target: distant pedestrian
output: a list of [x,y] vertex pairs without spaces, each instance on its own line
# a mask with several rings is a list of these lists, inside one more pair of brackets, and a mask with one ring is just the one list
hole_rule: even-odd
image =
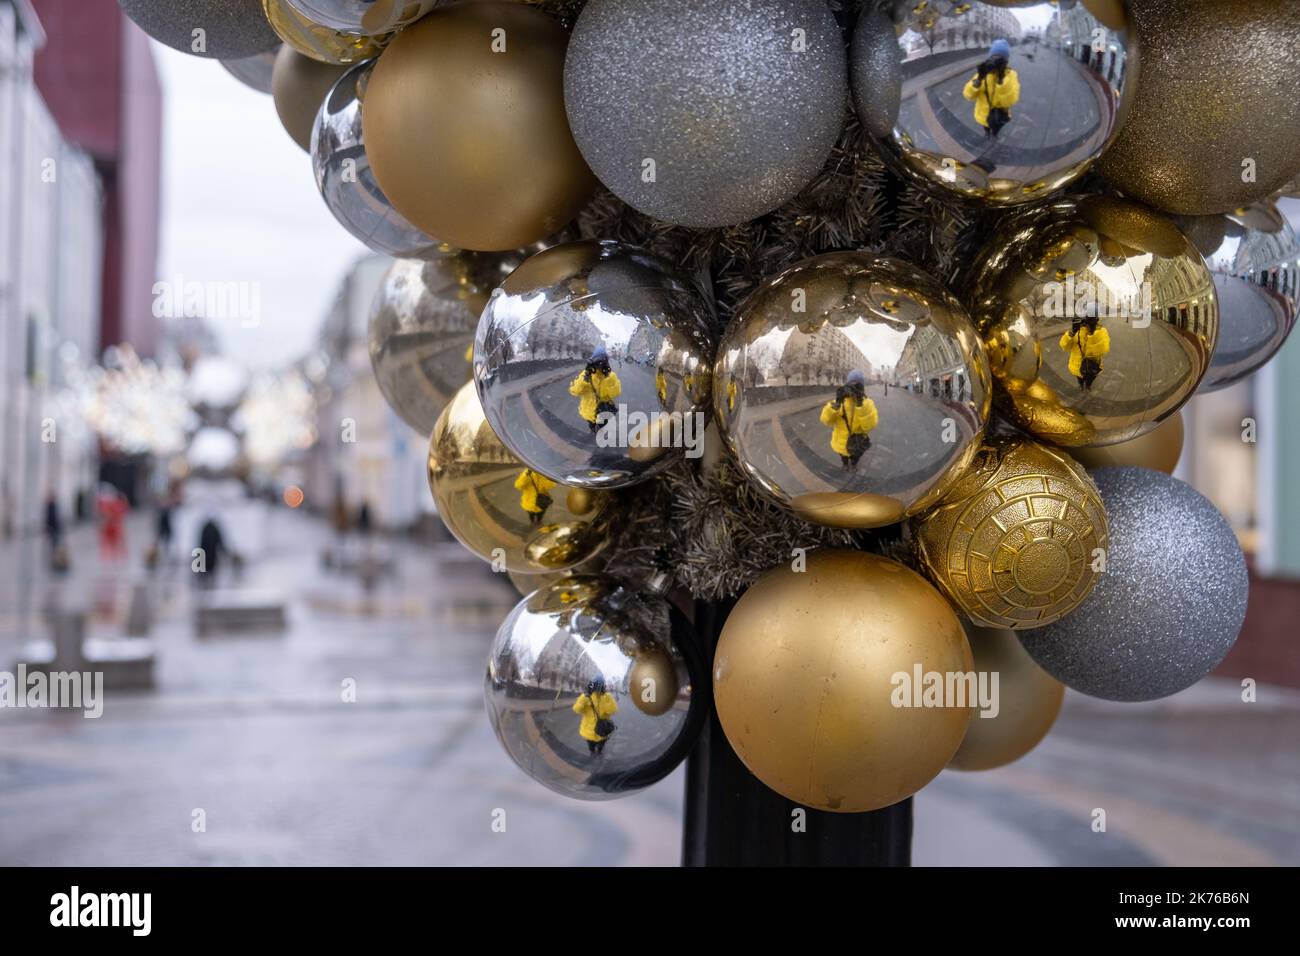
[[368,502],[363,502],[358,512],[357,519],[357,529],[360,535],[367,536],[371,533],[372,521]]
[[125,518],[130,509],[129,504],[122,492],[110,484],[105,483],[101,487],[97,500],[97,510],[101,519],[100,530],[100,552],[102,557],[109,560],[124,558],[126,554],[125,529]]
[[45,530],[49,548],[49,560],[51,569],[60,573],[68,570],[70,563],[66,546],[63,535],[63,520],[56,496],[52,493],[47,497],[45,511]]
[[210,588],[215,586],[217,574],[222,562],[222,558],[229,550],[223,534],[215,517],[209,515],[201,526],[198,546],[201,552],[203,562],[202,566],[203,570],[199,583],[205,587]]

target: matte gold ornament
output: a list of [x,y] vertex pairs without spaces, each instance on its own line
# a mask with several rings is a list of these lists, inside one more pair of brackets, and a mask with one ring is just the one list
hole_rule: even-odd
[[309,21],[342,32],[372,36],[389,34],[412,24],[435,6],[439,0],[282,0]]
[[396,33],[390,32],[374,36],[343,32],[316,23],[308,19],[285,0],[262,0],[263,8],[267,20],[280,38],[288,45],[304,56],[332,65],[353,65],[378,56]]
[[379,59],[370,82],[363,122],[367,152],[380,187],[396,208],[417,227],[457,247],[476,250],[508,250],[549,237],[571,220],[591,196],[596,184],[571,135],[565,115],[562,80],[566,34],[549,16],[523,4],[485,0],[438,8],[399,34]]
[[894,804],[921,789],[951,760],[966,732],[973,702],[940,699],[938,704],[916,706],[916,676],[968,674],[974,664],[961,622],[941,595],[923,578],[895,561],[858,551],[815,551],[801,573],[784,566],[768,572],[743,595],[725,622],[713,663],[715,701],[720,722],[730,744],[751,772],[784,797],[812,808],[841,812],[863,812]]
[[612,499],[609,493],[568,487],[526,467],[511,455],[489,427],[473,384],[467,383],[442,413],[431,435],[428,460],[428,479],[439,515],[447,527],[472,553],[502,569],[521,572],[557,571],[571,568],[596,555],[608,542]]
[[984,339],[995,384],[994,404],[1017,426],[1044,441],[1068,447],[1107,445],[1140,437],[1178,410],[1192,395],[1208,369],[1219,335],[1219,305],[1214,283],[1201,255],[1170,220],[1139,203],[1099,196],[1058,200],[1008,220],[968,271],[967,302]]
[[1089,470],[1103,467],[1126,466],[1145,467],[1172,475],[1180,459],[1184,444],[1184,428],[1181,411],[1168,418],[1154,429],[1135,439],[1108,446],[1069,449],[1071,456]]
[[894,523],[934,502],[969,463],[980,443],[988,416],[991,391],[987,360],[978,336],[960,304],[935,280],[907,264],[862,253],[833,253],[802,261],[763,283],[738,310],[719,347],[714,376],[714,410],[719,427],[746,475],[756,486],[806,520],[835,527],[868,528]]
[[952,769],[967,771],[989,770],[1009,764],[1025,755],[1040,743],[1054,724],[1062,705],[1065,687],[1039,667],[1026,651],[1013,631],[967,626],[976,674],[990,674],[988,687],[992,687],[992,675],[996,675],[996,710],[989,709],[987,717],[978,711],[972,718],[961,746],[949,764]]
[[936,508],[912,522],[918,556],[928,576],[968,618],[984,626],[1023,629],[1045,626],[1066,616],[1088,596],[1097,580],[1108,539],[1106,515],[1095,485],[1080,465],[1063,452],[1026,439],[1007,439],[984,445],[971,468]]
[[302,55],[288,45],[283,45],[277,54],[272,73],[272,94],[277,113],[286,131],[305,152],[311,151],[311,139],[318,111],[332,88],[345,71],[345,67],[329,65]]
[[1142,51],[1139,85],[1126,124],[1099,164],[1100,173],[1126,193],[1167,211],[1192,215],[1219,214],[1264,198],[1284,187],[1300,170],[1300,150],[1296,150],[1296,130],[1300,128],[1300,61],[1294,54],[1300,42],[1300,4],[1283,0],[1129,0],[1130,13]]

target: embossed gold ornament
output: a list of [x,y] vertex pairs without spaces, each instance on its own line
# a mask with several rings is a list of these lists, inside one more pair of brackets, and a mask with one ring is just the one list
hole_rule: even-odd
[[1084,469],[1064,452],[1025,438],[995,441],[982,447],[974,463],[938,506],[912,522],[918,556],[929,578],[973,621],[983,626],[1019,629],[1041,627],[1065,617],[1088,596],[1096,582],[1108,539],[1106,515],[1096,488]]
[[442,413],[431,435],[428,462],[429,483],[440,517],[449,530],[475,555],[511,571],[532,572],[556,571],[571,568],[594,556],[607,545],[612,503],[610,493],[567,487],[524,466],[505,448],[488,425],[472,382],[465,385]]
[[769,787],[801,805],[838,812],[861,812],[888,806],[915,793],[937,775],[957,751],[971,716],[969,706],[945,699],[940,706],[912,706],[912,695],[900,696],[900,674],[910,682],[915,675],[968,673],[973,667],[970,648],[959,619],[941,595],[919,575],[897,562],[860,551],[814,551],[800,573],[783,566],[766,573],[741,597],[726,621],[713,659],[714,693],[718,716],[728,740],[748,769]]
[[1099,196],[1059,200],[1011,218],[976,259],[968,272],[967,301],[984,338],[995,383],[994,403],[1013,423],[1041,440],[1069,447],[1104,445],[1130,440],[1151,430],[1185,404],[1207,372],[1219,335],[1219,304],[1214,282],[1201,255],[1170,220],[1139,203]]
[[333,65],[352,65],[376,57],[396,34],[395,31],[373,36],[344,32],[313,22],[284,0],[262,0],[263,10],[267,20],[278,36],[289,46],[301,54],[317,61]]
[[988,365],[979,338],[960,304],[935,280],[901,261],[852,252],[827,254],[800,262],[762,284],[737,312],[720,345],[714,373],[714,409],[722,433],[749,480],[808,521],[836,527],[865,528],[891,524],[932,504],[970,461],[980,443],[987,420],[991,393]]

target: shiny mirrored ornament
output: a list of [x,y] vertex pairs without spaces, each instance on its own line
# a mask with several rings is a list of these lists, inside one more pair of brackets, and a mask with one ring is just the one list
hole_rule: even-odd
[[1097,555],[1107,547],[1107,519],[1097,489],[1082,467],[1063,451],[1021,437],[991,441],[982,448],[971,466],[938,505],[911,523],[919,563],[929,578],[971,621],[988,627],[1018,629],[1042,627],[1069,614],[1089,595],[1098,579]]
[[586,800],[606,800],[633,793],[662,779],[682,761],[697,737],[708,705],[694,689],[707,685],[707,676],[681,613],[661,598],[633,594],[602,577],[574,576],[543,587],[523,599],[502,624],[489,655],[484,695],[492,726],[508,755],[530,777],[557,793]]
[[894,4],[893,12],[863,13],[854,32],[850,58],[854,99],[859,117],[887,159],[924,185],[998,206],[1039,200],[1080,177],[1110,144],[1120,130],[1135,81],[1133,36],[1116,17],[1100,18],[1091,3],[1024,2],[998,3],[971,1]]
[[521,464],[503,445],[487,424],[473,382],[466,382],[440,416],[429,441],[428,480],[440,519],[464,546],[499,570],[532,573],[570,569],[599,553],[608,542],[613,499],[610,493],[566,486]]
[[1208,369],[1219,334],[1218,301],[1213,280],[1199,252],[1167,217],[1137,203],[1098,196],[1058,200],[1011,218],[970,266],[967,302],[983,336],[996,386],[994,399],[1000,411],[1021,428],[1045,442],[1071,447],[1113,444],[1142,436],[1178,410],[1192,395]]
[[565,62],[565,106],[575,139],[596,176],[621,199],[642,212],[666,222],[695,227],[731,226],[764,214],[793,198],[822,170],[841,128],[848,89],[843,40],[833,15],[823,0],[755,0],[716,2],[693,0],[588,0],[574,27]]
[[[1209,370],[1197,391],[1205,393],[1232,385],[1258,370],[1279,351],[1296,324],[1297,298],[1300,294],[1300,241],[1290,225],[1270,202],[1249,207],[1232,216],[1209,217],[1193,220],[1189,235],[1216,235],[1219,241],[1209,243],[1203,253],[1219,297],[1219,336]],[[1219,223],[1206,227],[1203,219],[1218,219]]]
[[1108,514],[1110,534],[1105,571],[1089,598],[1070,615],[1048,627],[1022,633],[1020,641],[1039,666],[1072,689],[1091,696],[1118,701],[1151,700],[1171,695],[1196,683],[1217,666],[1235,643],[1245,618],[1249,586],[1246,563],[1234,531],[1212,504],[1188,485],[1161,472],[1143,468],[1102,468],[1092,472]]
[[446,247],[411,224],[395,210],[375,181],[367,156],[363,139],[361,114],[365,90],[373,66],[368,63],[353,68],[343,75],[330,91],[317,116],[312,138],[312,162],[318,188],[332,214],[346,230],[373,251],[398,258],[428,258],[446,255]]
[[280,42],[262,14],[261,0],[117,0],[126,16],[151,37],[172,48],[188,54],[217,59],[235,59],[247,57],[273,49]]
[[258,92],[268,94],[272,93],[272,74],[277,48],[248,57],[220,60],[222,67],[243,84]]
[[620,488],[653,476],[684,456],[701,454],[710,390],[710,310],[697,289],[661,259],[619,243],[583,241],[556,246],[529,258],[493,292],[481,317],[474,348],[474,375],[489,423],[508,448],[528,466],[568,484],[593,488]]
[[738,310],[718,349],[714,385],[715,420],[748,479],[806,520],[837,527],[866,528],[891,524],[932,504],[974,458],[987,422],[991,392],[988,365],[979,338],[960,304],[938,282],[905,263],[861,253],[832,253],[803,261],[763,283]]
[[311,22],[339,31],[372,36],[394,32],[416,21],[436,5],[439,0],[284,0],[287,4]]
[[1128,466],[1149,468],[1173,474],[1180,460],[1184,443],[1184,426],[1181,411],[1166,419],[1153,429],[1130,441],[1104,446],[1070,448],[1069,453],[1074,459],[1090,471],[1097,468]]
[[280,38],[299,53],[312,59],[334,65],[352,65],[377,57],[394,35],[392,31],[376,36],[351,33],[320,25],[305,17],[286,0],[262,0],[265,17]]

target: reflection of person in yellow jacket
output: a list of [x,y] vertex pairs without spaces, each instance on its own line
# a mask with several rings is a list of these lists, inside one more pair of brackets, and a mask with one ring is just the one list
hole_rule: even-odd
[[661,368],[656,372],[656,391],[661,404],[666,406],[667,402],[667,385],[665,373]]
[[830,442],[832,449],[840,456],[844,468],[854,468],[870,445],[869,433],[878,423],[878,413],[874,402],[865,395],[865,380],[862,371],[854,370],[848,374],[846,385],[838,390],[834,401],[826,403],[820,415],[821,423],[832,429]]
[[1102,369],[1102,358],[1110,351],[1109,332],[1100,325],[1097,317],[1093,316],[1086,319],[1075,321],[1070,330],[1062,335],[1059,344],[1060,350],[1069,352],[1069,372],[1076,378],[1083,389],[1089,390]]
[[520,508],[529,514],[530,522],[535,525],[540,522],[554,499],[547,493],[557,485],[555,481],[526,467],[515,480],[514,487],[521,492]]
[[734,379],[729,379],[726,387],[727,405],[728,412],[734,411],[737,393],[737,387]]
[[992,43],[989,58],[981,63],[975,76],[970,79],[963,89],[963,96],[974,103],[974,119],[984,128],[987,137],[996,139],[1002,129],[1011,119],[1010,109],[1019,101],[1020,87],[1017,71],[1009,67],[1010,45],[1006,39],[999,38]]
[[604,677],[597,677],[588,682],[586,692],[575,701],[572,708],[581,718],[579,729],[580,736],[587,741],[589,752],[593,754],[601,754],[608,738],[613,734],[615,727],[610,718],[619,710],[613,695],[607,692]]
[[579,398],[579,413],[588,423],[593,433],[600,429],[599,415],[603,412],[616,413],[614,401],[621,393],[621,384],[617,376],[611,369],[606,349],[599,345],[593,352],[584,370],[570,384],[568,393]]

